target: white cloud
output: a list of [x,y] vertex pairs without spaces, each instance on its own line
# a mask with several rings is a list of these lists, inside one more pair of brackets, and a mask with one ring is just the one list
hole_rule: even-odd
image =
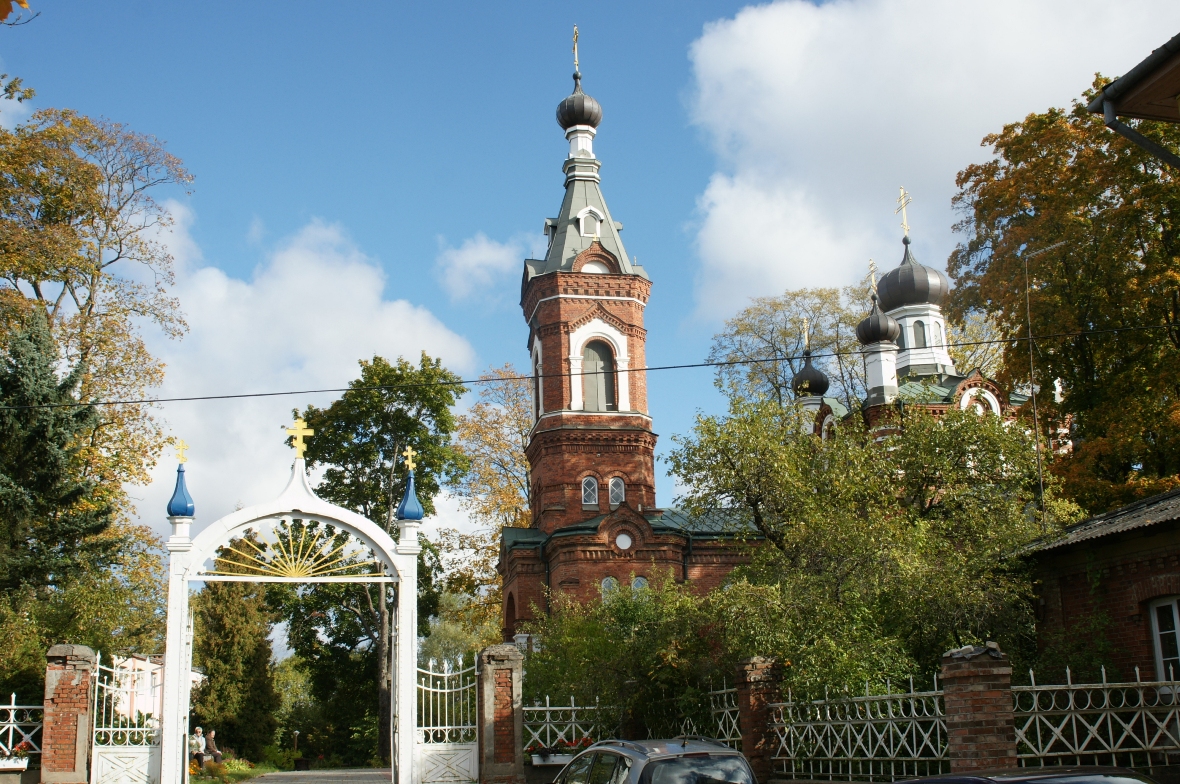
[[536,257],[545,250],[544,240],[533,236],[519,235],[503,243],[491,239],[480,232],[464,241],[456,248],[447,244],[444,238],[439,238],[440,252],[436,260],[436,274],[452,301],[478,299],[493,303],[498,302],[502,293],[499,289],[506,282],[518,277],[521,263],[526,254]]
[[955,243],[950,201],[957,171],[989,154],[979,146],[983,136],[1029,113],[1067,104],[1091,83],[1095,70],[1114,76],[1131,68],[1180,25],[1180,5],[1171,0],[1136,0],[1120,3],[1116,15],[1105,0],[1060,0],[1032,3],[1022,0],[838,0],[825,4],[789,0],[742,9],[734,18],[710,23],[690,50],[696,83],[691,109],[694,121],[707,132],[720,159],[720,169],[699,199],[698,247],[702,263],[697,287],[701,313],[720,319],[743,305],[747,297],[775,293],[789,287],[845,284],[860,278],[870,256],[884,269],[901,260],[900,231],[893,209],[899,185],[905,185],[915,198],[909,214],[916,255],[926,263],[942,266]]
[[[178,259],[177,292],[191,330],[182,341],[153,340],[152,348],[168,365],[161,397],[343,387],[359,373],[357,361],[374,356],[416,358],[423,349],[459,373],[471,373],[476,360],[471,346],[427,310],[401,298],[384,296],[387,280],[383,271],[354,245],[339,226],[313,221],[271,254],[246,281],[232,278],[216,267],[204,265],[187,229],[193,216],[185,208],[172,205],[179,222],[169,243]],[[169,403],[161,408],[173,434],[190,444],[187,480],[197,507],[197,530],[233,509],[238,502],[249,505],[275,497],[285,484],[292,458],[282,429],[291,419],[291,409],[313,403],[324,406],[338,395],[315,395]],[[153,473],[153,483],[146,488],[134,488],[141,519],[163,533],[166,526],[163,513],[174,483],[175,461],[168,456]]]

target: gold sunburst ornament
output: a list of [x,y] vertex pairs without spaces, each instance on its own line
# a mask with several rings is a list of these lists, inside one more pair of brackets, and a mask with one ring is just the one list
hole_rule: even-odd
[[329,527],[322,528],[317,524],[285,519],[273,531],[273,541],[264,541],[252,532],[226,545],[220,552],[213,569],[203,574],[210,577],[308,581],[351,578],[370,579],[384,575],[381,562],[357,545],[351,536]]

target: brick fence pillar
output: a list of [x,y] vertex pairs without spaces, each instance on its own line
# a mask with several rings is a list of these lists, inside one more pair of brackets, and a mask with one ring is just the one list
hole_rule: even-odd
[[741,661],[736,668],[736,697],[742,741],[742,751],[749,761],[758,781],[769,781],[772,770],[772,759],[776,746],[776,737],[771,725],[772,716],[769,705],[779,700],[779,684],[780,672],[774,659],[763,657],[755,657]]
[[941,667],[948,738],[948,754],[951,772],[956,773],[986,769],[1015,767],[1017,763],[1010,662],[995,642],[988,642],[986,646],[969,646],[948,652],[942,656]]
[[524,656],[514,644],[500,644],[486,648],[478,654],[478,700],[479,781],[483,784],[524,784],[522,675]]
[[88,780],[88,762],[91,735],[90,690],[96,659],[94,651],[87,646],[58,644],[48,650],[44,702],[44,721],[42,733],[41,782],[48,784],[85,784]]

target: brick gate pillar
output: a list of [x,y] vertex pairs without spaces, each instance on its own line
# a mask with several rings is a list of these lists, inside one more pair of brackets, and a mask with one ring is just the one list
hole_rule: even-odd
[[739,662],[736,669],[736,696],[742,742],[742,751],[749,761],[757,780],[764,782],[771,778],[772,758],[776,748],[776,737],[771,725],[772,716],[769,704],[779,701],[779,682],[780,672],[774,659],[765,657],[755,657]]
[[524,656],[514,644],[501,644],[488,647],[479,653],[478,660],[479,667],[477,692],[478,706],[479,780],[481,784],[524,784],[522,675]]
[[1014,768],[1017,763],[1010,661],[995,642],[988,642],[986,646],[969,646],[944,653],[941,663],[945,712],[948,736],[948,754],[951,772],[956,773],[993,768]]
[[41,782],[48,784],[85,784],[88,780],[88,762],[91,736],[90,691],[96,659],[94,651],[87,646],[60,644],[51,647],[48,652],[44,700],[44,721],[42,733]]

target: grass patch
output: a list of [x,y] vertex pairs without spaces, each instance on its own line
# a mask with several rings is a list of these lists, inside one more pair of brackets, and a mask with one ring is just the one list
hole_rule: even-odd
[[219,764],[210,762],[206,763],[204,770],[194,773],[190,766],[190,782],[219,782],[223,784],[230,784],[247,780],[268,773],[277,772],[278,768],[268,763],[261,763],[252,767],[233,761]]

